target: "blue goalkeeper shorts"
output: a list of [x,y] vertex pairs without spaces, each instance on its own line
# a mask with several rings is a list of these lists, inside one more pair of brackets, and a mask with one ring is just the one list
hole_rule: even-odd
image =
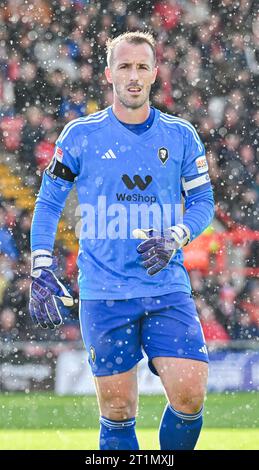
[[178,292],[157,297],[147,298],[139,298],[124,300],[81,300],[79,313],[81,330],[84,343],[89,355],[89,362],[94,376],[107,376],[128,371],[136,365],[143,357],[143,349],[147,355],[150,369],[154,374],[158,375],[152,363],[152,359],[156,357],[171,357],[191,359],[208,362],[208,355],[204,337],[194,301],[190,294]]

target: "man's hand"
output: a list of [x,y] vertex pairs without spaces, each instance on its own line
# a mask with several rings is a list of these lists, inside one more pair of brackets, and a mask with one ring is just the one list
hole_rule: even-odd
[[49,328],[53,329],[62,323],[62,318],[56,301],[56,297],[60,299],[65,306],[72,306],[74,302],[72,297],[64,285],[58,280],[53,271],[57,268],[57,266],[50,252],[43,250],[37,250],[32,253],[32,268],[31,275],[33,280],[30,289],[30,296],[29,309],[31,317],[34,323],[41,326],[43,328]]
[[170,261],[175,255],[177,251],[188,243],[190,239],[190,232],[188,227],[179,223],[178,225],[168,228],[161,234],[157,231],[153,229],[137,229],[133,231],[134,238],[142,239],[146,240],[138,245],[137,250],[140,254],[143,261],[143,266],[147,269],[147,273],[152,276],[158,273],[167,266]]

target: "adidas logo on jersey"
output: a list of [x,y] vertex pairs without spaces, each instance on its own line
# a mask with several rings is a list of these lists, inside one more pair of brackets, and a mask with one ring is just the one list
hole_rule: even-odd
[[207,354],[207,349],[205,345],[199,349],[199,352],[204,352],[202,353]]
[[105,159],[116,159],[116,156],[112,150],[113,149],[110,149],[100,158]]

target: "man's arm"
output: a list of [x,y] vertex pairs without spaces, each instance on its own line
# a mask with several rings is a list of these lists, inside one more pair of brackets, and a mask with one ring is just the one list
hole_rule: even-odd
[[182,167],[182,191],[185,201],[185,213],[183,217],[183,222],[190,230],[190,241],[200,235],[212,221],[214,214],[214,201],[212,188],[208,171],[208,166],[205,154],[205,149],[195,129],[191,126],[192,131],[188,131],[186,135],[185,155]]
[[189,196],[185,198],[185,208],[186,210],[183,217],[183,224],[189,228],[190,232],[190,237],[189,241],[191,241],[197,237],[209,226],[213,219],[214,213],[214,201],[213,192],[211,188]]
[[31,234],[32,266],[31,273],[33,281],[31,285],[29,310],[33,321],[44,328],[53,328],[61,324],[62,320],[56,299],[57,297],[67,306],[73,306],[73,299],[65,287],[57,278],[54,273],[57,266],[52,254],[55,240],[58,223],[68,195],[73,185],[74,180],[78,173],[79,166],[69,150],[76,148],[68,131],[65,131],[66,139],[62,138],[63,132],[58,141],[52,161],[44,173],[40,191],[36,202],[31,229]]
[[185,207],[186,211],[181,221],[174,226],[166,229],[163,234],[155,233],[153,229],[145,230],[135,230],[133,234],[136,238],[144,239],[145,241],[138,245],[137,250],[141,255],[144,267],[146,268],[149,275],[154,275],[158,273],[168,265],[170,261],[176,254],[178,249],[182,248],[195,238],[200,235],[211,222],[214,214],[214,201],[205,154],[205,149],[194,128],[191,133],[189,130],[186,139],[185,156],[182,169],[182,190],[185,200]]
[[31,231],[31,248],[32,254],[35,250],[44,249],[52,253],[54,245],[58,223],[65,205],[66,200],[71,189],[74,183],[63,180],[58,177],[54,180],[45,170],[39,194],[36,201],[32,222]]

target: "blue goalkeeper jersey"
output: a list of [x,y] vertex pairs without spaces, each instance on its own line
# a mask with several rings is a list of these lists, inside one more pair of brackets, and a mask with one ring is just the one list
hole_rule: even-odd
[[[141,264],[136,248],[141,241],[133,238],[132,231],[137,228],[154,228],[159,231],[179,223],[184,223],[189,226],[193,239],[206,228],[210,222],[213,214],[213,206],[211,188],[204,147],[194,127],[187,121],[161,112],[152,107],[153,121],[150,128],[138,135],[121,123],[113,113],[112,106],[100,112],[74,120],[67,124],[58,138],[53,159],[44,175],[39,195],[36,204],[32,228],[32,250],[45,249],[52,251],[58,220],[73,182],[54,175],[53,170],[57,164],[68,169],[75,178],[79,204],[75,211],[79,221],[76,225],[76,233],[79,239],[79,250],[78,257],[80,298],[88,300],[107,299],[121,299],[158,296],[177,291],[190,292],[191,288],[188,274],[183,264],[183,252],[179,250],[168,266],[151,278]],[[186,211],[183,215],[183,196],[185,200]]]

